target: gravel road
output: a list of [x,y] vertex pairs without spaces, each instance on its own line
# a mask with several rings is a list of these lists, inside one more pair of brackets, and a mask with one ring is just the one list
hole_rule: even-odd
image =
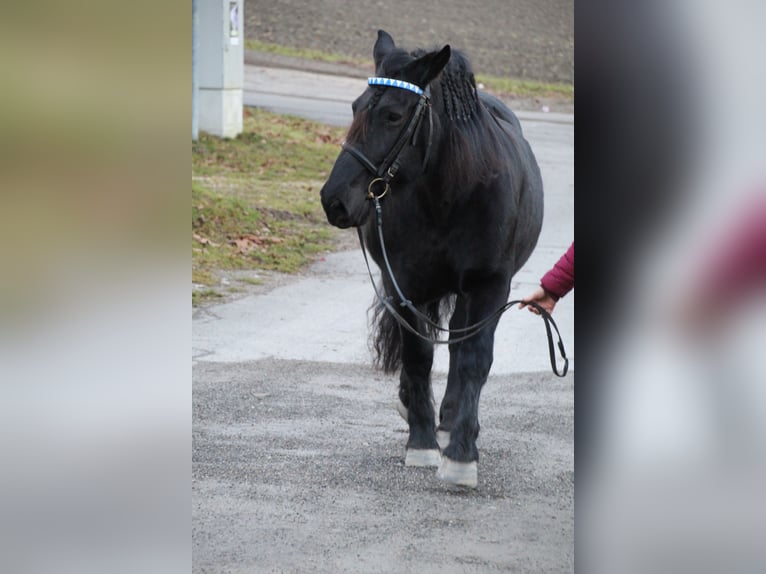
[[348,2],[340,0],[245,0],[245,37],[305,49],[317,49],[370,60],[377,29],[382,28],[392,34],[399,45],[408,48],[440,46],[446,43],[463,50],[472,58],[475,72],[494,75],[552,82],[574,82],[574,0],[419,0],[379,0],[375,2]]
[[[572,572],[574,547],[573,406],[572,378],[558,379],[547,373],[491,376],[482,396],[479,485],[474,491],[455,490],[437,480],[435,470],[403,467],[406,425],[393,408],[396,382],[366,366],[270,359],[243,363],[194,362],[193,375],[193,566],[194,572],[439,572],[514,572],[519,573]],[[435,393],[441,397],[446,377],[436,376]]]

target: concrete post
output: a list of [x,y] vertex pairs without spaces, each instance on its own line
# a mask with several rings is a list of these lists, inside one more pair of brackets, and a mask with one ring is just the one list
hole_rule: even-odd
[[200,4],[199,39],[200,47],[198,58],[199,70],[199,129],[220,137],[236,137],[242,130],[244,67],[244,47],[243,0],[199,0]]

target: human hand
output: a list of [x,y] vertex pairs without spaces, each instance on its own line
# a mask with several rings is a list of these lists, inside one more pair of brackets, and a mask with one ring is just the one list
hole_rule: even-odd
[[518,306],[519,309],[526,307],[532,312],[539,315],[540,313],[535,307],[529,306],[529,302],[534,302],[551,314],[556,304],[556,300],[539,285],[534,292],[528,296],[522,299],[522,302]]

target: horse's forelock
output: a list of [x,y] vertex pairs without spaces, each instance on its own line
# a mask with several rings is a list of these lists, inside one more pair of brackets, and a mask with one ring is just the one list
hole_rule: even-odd
[[357,144],[365,142],[367,134],[367,117],[369,112],[369,108],[362,109],[354,117],[346,135],[346,141]]
[[371,109],[375,107],[383,94],[383,88],[372,88],[373,92],[371,96],[366,101],[363,108],[355,114],[346,136],[346,140],[350,143],[362,143],[366,141],[368,123],[367,119]]

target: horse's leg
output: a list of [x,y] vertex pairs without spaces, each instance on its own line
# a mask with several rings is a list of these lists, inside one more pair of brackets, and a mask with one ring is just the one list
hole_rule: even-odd
[[[445,449],[437,477],[449,483],[476,488],[478,481],[478,450],[475,443],[479,433],[478,409],[481,390],[488,376],[493,359],[494,334],[498,319],[494,319],[475,336],[450,346],[450,375],[453,384],[445,397],[447,404],[452,410],[446,409],[448,417],[452,416],[449,443]],[[509,281],[496,277],[468,295],[464,303],[467,323],[472,324],[485,318],[504,304],[509,291]]]
[[[440,422],[436,432],[437,441],[441,450],[447,449],[450,439],[450,433],[457,413],[460,396],[460,390],[457,375],[456,362],[458,355],[454,350],[454,346],[450,344],[450,362],[446,390],[440,407],[439,418]],[[451,330],[460,329],[467,326],[466,317],[466,297],[457,297],[455,308],[449,324]],[[459,338],[462,334],[450,334],[450,341]]]
[[[400,376],[400,398],[404,401],[406,396],[406,411],[409,428],[409,436],[405,461],[405,466],[439,466],[441,458],[435,436],[435,416],[432,398],[431,381],[430,377],[434,352],[432,344],[422,340],[405,330],[402,334],[402,368]],[[415,324],[408,315],[409,324]]]

